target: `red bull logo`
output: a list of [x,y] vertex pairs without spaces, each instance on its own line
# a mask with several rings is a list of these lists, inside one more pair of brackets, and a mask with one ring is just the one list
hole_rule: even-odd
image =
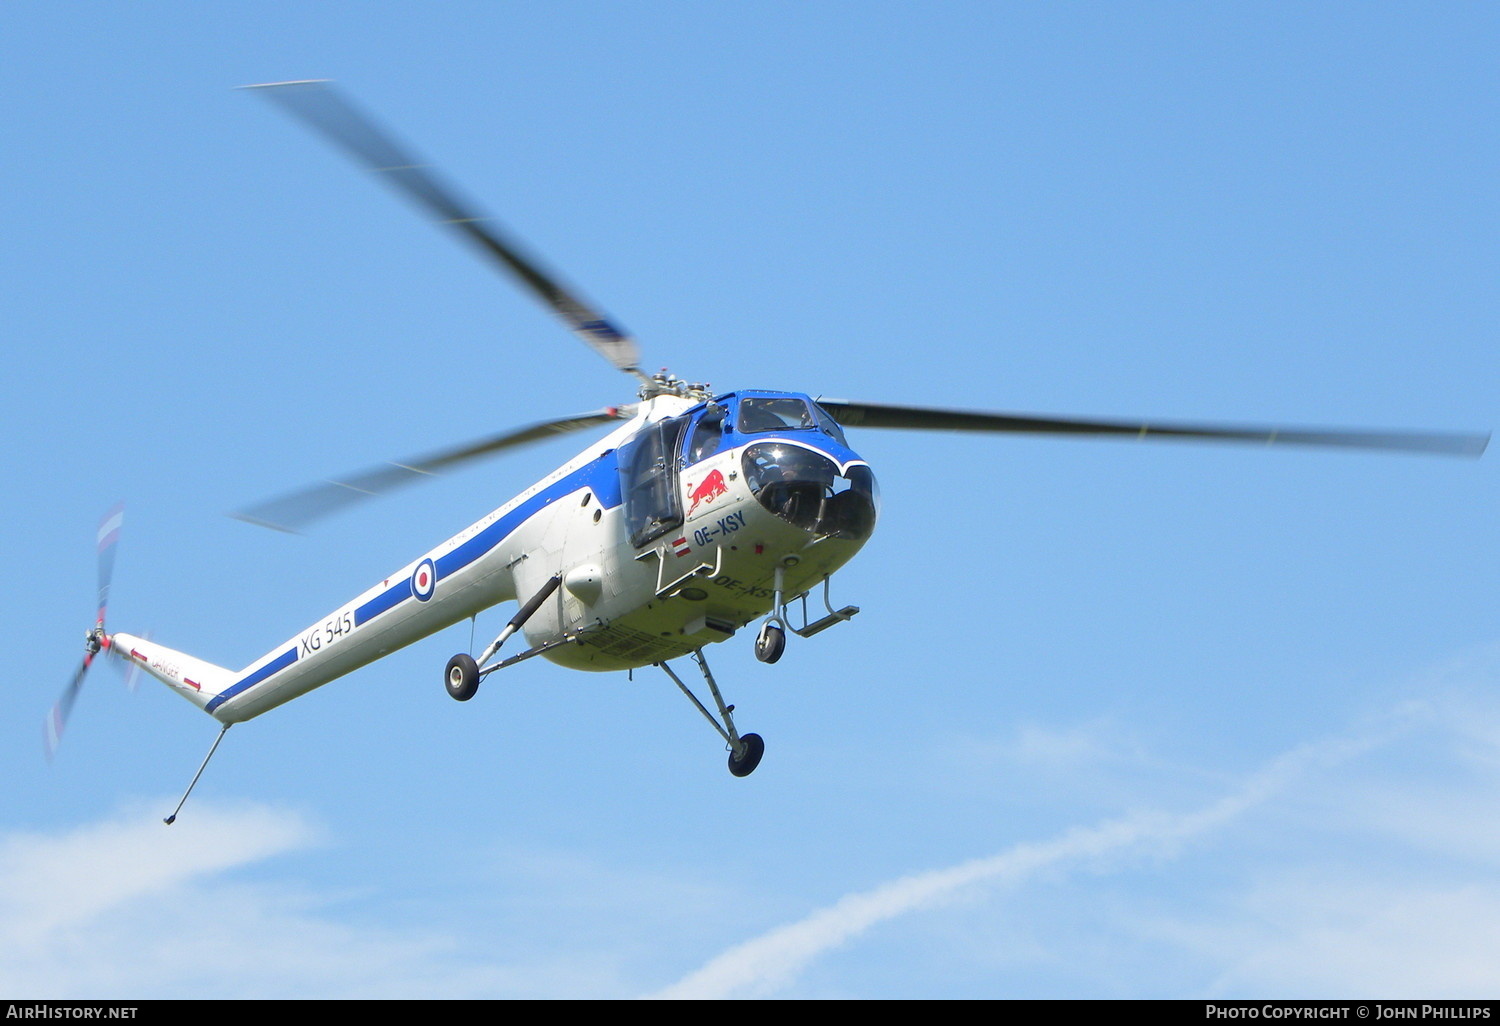
[[690,491],[689,496],[691,502],[688,513],[690,517],[700,504],[710,504],[718,497],[727,493],[728,489],[724,476],[720,470],[713,470],[695,487]]

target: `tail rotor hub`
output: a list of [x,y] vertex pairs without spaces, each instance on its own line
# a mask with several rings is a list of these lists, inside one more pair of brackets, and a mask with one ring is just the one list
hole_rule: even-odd
[[102,623],[96,625],[87,632],[85,643],[85,649],[87,656],[92,657],[105,648],[109,647],[109,639],[106,634]]

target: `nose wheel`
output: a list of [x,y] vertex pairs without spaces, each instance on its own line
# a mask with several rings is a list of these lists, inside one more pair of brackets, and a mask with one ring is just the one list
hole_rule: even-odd
[[762,627],[756,639],[755,646],[755,654],[757,659],[763,663],[774,664],[780,659],[784,651],[786,642],[785,633],[782,627],[778,623],[768,621]]
[[807,607],[808,592],[804,591],[791,601],[800,600],[802,626],[795,626],[788,617],[788,603],[785,593],[785,568],[797,565],[798,557],[789,555],[775,567],[771,609],[760,629],[755,642],[755,656],[763,663],[772,664],[780,659],[786,645],[786,631],[791,631],[806,639],[838,623],[847,621],[859,612],[859,607],[850,605],[837,610],[832,607],[830,594],[830,575],[823,576],[823,600],[828,614],[816,620],[810,618]]

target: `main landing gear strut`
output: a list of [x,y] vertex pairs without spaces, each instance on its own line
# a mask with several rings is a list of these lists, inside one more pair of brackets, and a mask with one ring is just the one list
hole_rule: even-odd
[[526,622],[557,589],[561,581],[561,575],[555,575],[511,618],[501,633],[484,651],[478,660],[466,653],[460,653],[452,657],[446,667],[444,677],[445,686],[450,696],[459,701],[468,701],[476,694],[482,677],[504,666],[541,653],[559,642],[537,647],[503,662],[481,668],[517,630],[521,628]]
[[657,664],[693,703],[724,739],[729,749],[728,768],[737,777],[749,776],[759,764],[764,753],[764,741],[755,733],[740,735],[736,729],[732,715],[735,706],[725,704],[700,648],[692,653],[712,694],[722,721],[714,716],[682,681],[665,661]]
[[[467,701],[476,694],[481,679],[492,672],[574,640],[573,636],[555,640],[490,665],[485,665],[508,639],[554,594],[561,582],[560,575],[549,579],[539,591],[520,608],[501,633],[484,651],[477,660],[466,652],[452,657],[445,670],[444,683],[449,695],[458,701]],[[700,648],[692,652],[718,709],[718,718],[708,710],[665,661],[657,663],[699,710],[723,738],[729,751],[728,768],[737,777],[748,776],[758,767],[764,753],[764,742],[759,735],[752,733],[741,735],[735,726],[732,714],[735,706],[725,703]],[[777,611],[784,614],[784,605],[781,600],[781,571],[777,570]],[[836,622],[858,611],[852,609],[824,619]],[[811,630],[792,628],[798,633],[810,634],[826,625],[820,623]]]

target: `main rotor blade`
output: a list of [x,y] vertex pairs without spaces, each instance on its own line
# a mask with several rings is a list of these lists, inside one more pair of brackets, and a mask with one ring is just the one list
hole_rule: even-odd
[[451,448],[396,462],[381,464],[342,479],[317,483],[230,515],[237,519],[290,533],[297,533],[302,527],[364,499],[385,493],[414,481],[486,456],[545,440],[552,437],[632,416],[634,406],[602,410],[541,422]]
[[926,408],[819,399],[819,404],[843,426],[956,431],[1134,437],[1141,439],[1203,440],[1246,443],[1370,449],[1478,458],[1486,449],[1490,434],[1356,430],[1300,427],[1294,428],[1221,424],[1152,423]]
[[424,167],[326,81],[300,81],[247,86],[270,99],[350,153],[354,159],[382,176],[389,184],[438,216],[440,222],[459,231],[511,272],[564,321],[575,334],[617,368],[641,378],[636,343],[599,310],[547,272],[514,241],[506,237],[495,223],[480,221],[473,206],[460,200],[452,189],[443,184],[429,167]]

